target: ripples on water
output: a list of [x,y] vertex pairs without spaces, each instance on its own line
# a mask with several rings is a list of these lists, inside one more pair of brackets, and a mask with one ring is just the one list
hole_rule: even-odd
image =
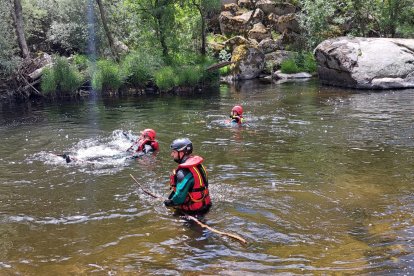
[[[303,83],[272,86],[247,82],[239,87],[221,87],[219,91],[210,91],[203,95],[115,100],[44,107],[35,105],[0,109],[0,182],[0,274],[120,274],[129,273],[174,275],[186,273],[235,275],[242,274],[409,274],[413,272],[413,161],[414,90],[372,93],[358,93]],[[169,155],[169,145],[174,138],[187,136],[193,141],[196,153],[205,157],[214,207],[204,221],[216,229],[238,234],[248,240],[248,246],[215,234],[175,216],[158,202],[143,194],[128,175],[133,174],[141,185],[164,197],[168,195],[168,173],[175,166]],[[141,130],[149,127],[156,129],[161,150],[158,155],[130,161],[125,151]],[[247,123],[242,128],[227,123],[229,112],[234,104],[243,104]],[[86,162],[68,163],[55,154],[67,153]]]

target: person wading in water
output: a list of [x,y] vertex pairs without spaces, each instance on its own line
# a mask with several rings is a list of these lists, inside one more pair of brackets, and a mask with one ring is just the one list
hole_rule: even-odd
[[237,105],[232,108],[230,118],[232,123],[238,123],[236,124],[241,125],[244,121],[244,119],[242,115],[243,113],[243,108],[239,105]]
[[164,201],[165,206],[174,208],[182,213],[196,215],[203,215],[208,212],[212,205],[208,188],[208,181],[206,169],[202,164],[203,158],[196,155],[191,155],[193,150],[193,143],[187,138],[180,138],[173,141],[170,147],[171,149],[171,157],[179,164],[170,177],[170,187],[172,191],[167,200]]

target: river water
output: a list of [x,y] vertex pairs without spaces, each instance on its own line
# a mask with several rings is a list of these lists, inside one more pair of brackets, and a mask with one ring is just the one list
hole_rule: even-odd
[[[113,99],[93,99],[68,103],[0,105],[0,274],[40,275],[81,274],[115,275],[136,274],[178,275],[183,274],[237,275],[292,274],[414,274],[414,161],[414,90],[378,91],[357,91],[321,86],[316,82],[265,84],[258,82],[245,82],[237,86],[222,86],[196,94],[176,96],[168,95]],[[195,154],[203,156],[208,171],[213,207],[204,222],[215,229],[239,235],[248,241],[246,245],[227,237],[213,233],[176,216],[160,202],[143,193],[129,175],[134,175],[139,183],[154,193],[167,197],[169,173],[176,165],[170,157],[169,144],[177,137],[188,137],[193,141]],[[158,155],[129,160],[125,151],[139,131],[146,128],[156,129],[160,148]],[[234,104],[243,104],[247,124],[240,128],[226,124],[231,109]],[[81,161],[68,163],[57,154],[68,153]]]

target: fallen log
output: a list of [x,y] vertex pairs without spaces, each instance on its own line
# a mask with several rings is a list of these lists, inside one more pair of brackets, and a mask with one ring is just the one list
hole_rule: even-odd
[[212,65],[206,68],[206,71],[209,71],[216,70],[223,67],[233,63],[235,62],[229,61],[222,61],[224,62],[220,62]]

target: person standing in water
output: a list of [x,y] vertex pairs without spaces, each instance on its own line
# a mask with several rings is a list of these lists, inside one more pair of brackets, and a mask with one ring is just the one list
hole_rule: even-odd
[[152,129],[146,129],[142,131],[140,136],[136,142],[129,148],[126,150],[133,153],[132,157],[134,158],[145,154],[154,152],[158,150],[159,149],[159,145],[156,139],[156,132]]
[[173,141],[170,146],[172,159],[179,164],[178,165],[177,169],[175,169],[170,177],[170,187],[172,191],[167,200],[164,201],[165,206],[174,208],[186,214],[203,215],[208,212],[212,205],[209,193],[207,173],[205,167],[202,165],[203,161],[202,157],[195,155],[191,155],[193,150],[193,143],[187,138],[180,138]]
[[238,123],[236,124],[241,125],[243,123],[244,119],[242,113],[243,115],[243,108],[239,105],[237,105],[232,108],[230,118],[232,123]]

